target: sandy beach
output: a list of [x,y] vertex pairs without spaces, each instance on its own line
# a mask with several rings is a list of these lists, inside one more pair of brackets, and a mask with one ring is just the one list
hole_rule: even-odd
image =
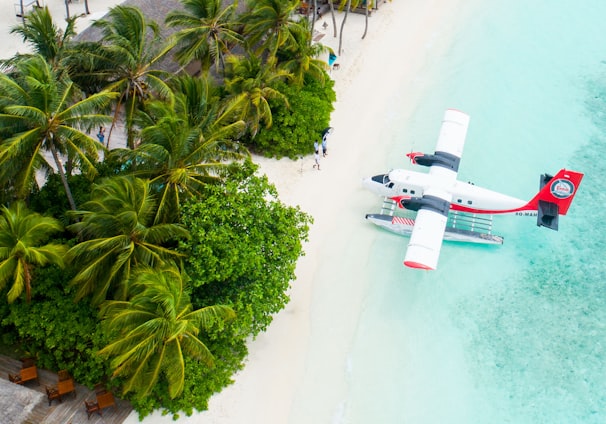
[[[309,241],[305,246],[306,255],[299,260],[296,279],[290,292],[291,300],[286,309],[277,315],[269,329],[249,343],[250,353],[245,369],[235,376],[235,383],[212,398],[208,410],[190,417],[184,417],[178,422],[223,424],[246,423],[280,424],[285,423],[339,422],[337,407],[347,361],[345,353],[351,340],[367,285],[364,264],[376,231],[364,222],[364,214],[377,206],[379,200],[360,188],[361,177],[384,171],[388,163],[384,146],[391,141],[381,138],[387,115],[397,113],[404,121],[414,109],[424,80],[423,65],[447,46],[452,33],[461,19],[462,0],[446,2],[434,0],[393,1],[382,4],[370,17],[367,37],[362,40],[365,16],[349,13],[343,38],[342,53],[337,60],[339,68],[332,71],[338,98],[329,124],[336,129],[328,140],[328,156],[320,161],[321,171],[313,169],[313,139],[310,139],[310,155],[297,161],[256,158],[262,170],[277,187],[284,203],[299,206],[314,217]],[[320,359],[323,364],[318,368],[318,358],[309,347],[319,323],[313,320],[327,312],[323,308],[332,308],[336,317],[327,330],[334,336]],[[2,49],[2,57],[9,57],[24,48],[16,37],[8,35],[8,29],[19,22],[10,3],[4,3],[3,8],[3,40],[10,40]],[[79,31],[92,21],[103,16],[107,9],[120,1],[89,0],[91,14],[79,22]],[[315,26],[324,35],[320,41],[337,52],[339,39],[333,37],[331,16],[327,13]],[[322,299],[320,289],[338,279],[348,284],[347,299]],[[393,112],[389,103],[394,87],[407,86],[407,108]],[[143,423],[156,424],[173,422],[171,418],[157,413],[145,419]],[[321,392],[322,402],[306,405],[305,392]],[[56,1],[48,6],[59,16],[66,16],[63,1]],[[139,422],[134,412],[125,423],[132,424]],[[344,14],[337,13],[337,25],[339,29]],[[351,238],[343,239],[343,228],[351,234]],[[410,147],[403,144],[401,157]],[[82,1],[71,7],[83,9]],[[324,22],[330,24],[326,30],[321,27]]]

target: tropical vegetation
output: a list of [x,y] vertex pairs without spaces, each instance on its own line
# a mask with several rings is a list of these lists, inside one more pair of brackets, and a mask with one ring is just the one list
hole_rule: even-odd
[[[274,315],[285,307],[312,218],[298,208],[282,204],[272,183],[258,172],[249,152],[276,157],[309,155],[313,141],[328,124],[335,95],[321,45],[312,44],[310,23],[293,13],[300,4],[295,0],[263,0],[225,4],[219,0],[182,0],[183,9],[169,14],[164,22],[154,22],[132,6],[117,6],[95,24],[101,39],[81,42],[75,35],[75,18],[68,19],[64,28],[59,28],[46,8],[35,9],[14,31],[30,45],[32,53],[18,55],[1,63],[0,86],[0,276],[0,325],[2,329],[0,347],[19,357],[34,356],[40,367],[54,370],[68,369],[78,382],[90,386],[102,381],[131,402],[142,417],[159,408],[174,415],[206,409],[210,396],[233,382],[233,374],[244,366],[248,340],[268,328]],[[104,125],[111,127],[105,145],[93,135]],[[173,35],[163,37],[162,26],[174,29]],[[167,64],[176,64],[177,72],[167,72]]]

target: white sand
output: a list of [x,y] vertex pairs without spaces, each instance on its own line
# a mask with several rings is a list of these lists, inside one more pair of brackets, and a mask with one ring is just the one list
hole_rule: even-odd
[[[375,211],[379,202],[360,188],[361,177],[383,172],[387,162],[385,147],[390,141],[381,137],[388,116],[397,113],[404,121],[414,109],[424,77],[420,72],[425,62],[443,50],[456,26],[463,0],[396,0],[384,4],[370,17],[367,38],[361,41],[365,17],[357,14],[348,15],[343,42],[343,51],[337,61],[341,68],[332,72],[338,99],[330,124],[335,130],[328,140],[329,156],[321,159],[321,171],[313,170],[313,155],[298,161],[258,159],[263,171],[277,187],[284,203],[299,206],[315,218],[309,241],[305,246],[306,256],[299,260],[296,279],[290,292],[291,300],[286,309],[277,315],[269,329],[250,344],[250,353],[245,369],[237,375],[235,383],[212,398],[208,411],[183,418],[178,422],[224,424],[248,423],[279,424],[291,422],[334,422],[334,406],[339,401],[334,394],[343,383],[339,375],[347,366],[343,352],[355,328],[361,302],[361,293],[352,293],[348,300],[348,310],[339,310],[339,302],[324,302],[317,296],[319,285],[327,282],[318,280],[319,268],[333,275],[342,275],[339,251],[328,251],[326,245],[335,245],[335,239],[343,236],[337,228],[345,222],[352,233],[363,232],[365,239],[348,260],[348,264],[357,262],[357,267],[343,276],[352,287],[364,286],[367,282],[357,285],[352,279],[366,278],[362,271],[374,232],[363,219],[365,213]],[[320,384],[317,375],[309,375],[315,358],[310,349],[314,319],[312,312],[325,307],[325,303],[331,304],[340,319],[335,331],[334,344],[322,359],[327,365]],[[17,23],[11,2],[0,4],[0,30],[5,41],[1,54],[3,59],[25,49],[16,37],[7,35],[8,29]],[[324,393],[321,405],[309,404],[309,410],[318,409],[313,421],[305,418],[297,405],[305,405],[305,400],[297,397],[312,390]],[[119,0],[89,0],[92,14],[80,23],[79,28],[100,17]],[[331,18],[328,13],[315,26],[326,34],[320,41],[338,51],[338,38],[333,38]],[[389,102],[394,89],[404,84],[409,101],[405,110],[392,111]],[[63,0],[46,0],[54,16],[65,16]],[[150,424],[171,423],[171,417],[156,413],[143,421]],[[131,424],[139,422],[134,412],[124,423]],[[327,31],[321,28],[323,21],[330,23]],[[338,14],[337,23],[339,28],[343,14]],[[83,9],[83,0],[73,6]],[[402,153],[410,147],[402,145]],[[313,148],[310,137],[310,153]]]

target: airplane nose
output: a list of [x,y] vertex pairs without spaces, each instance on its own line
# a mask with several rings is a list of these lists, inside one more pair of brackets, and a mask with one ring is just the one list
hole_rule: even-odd
[[375,176],[363,178],[362,182],[362,186],[367,189],[374,193],[382,196],[386,195],[385,192],[385,187],[383,183],[385,178],[385,174],[381,174]]
[[362,179],[362,185],[363,187],[372,191],[375,191],[373,190],[376,183],[372,180],[372,177],[366,177]]

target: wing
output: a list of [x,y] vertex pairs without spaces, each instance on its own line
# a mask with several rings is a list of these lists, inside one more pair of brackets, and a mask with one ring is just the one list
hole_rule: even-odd
[[429,173],[436,185],[425,190],[422,197],[419,201],[418,211],[405,258],[404,264],[409,267],[430,270],[436,269],[442,244],[452,197],[450,188],[456,181],[458,170],[458,164],[461,157],[469,122],[469,116],[457,110],[448,109],[445,113],[434,155],[440,159],[433,161]]
[[435,151],[448,153],[460,159],[462,156],[467,130],[470,118],[469,115],[455,109],[447,109],[444,115]]
[[436,269],[448,216],[451,196],[447,191],[436,189],[428,189],[420,201],[421,205],[417,214],[404,261],[404,265],[413,268],[429,270]]

